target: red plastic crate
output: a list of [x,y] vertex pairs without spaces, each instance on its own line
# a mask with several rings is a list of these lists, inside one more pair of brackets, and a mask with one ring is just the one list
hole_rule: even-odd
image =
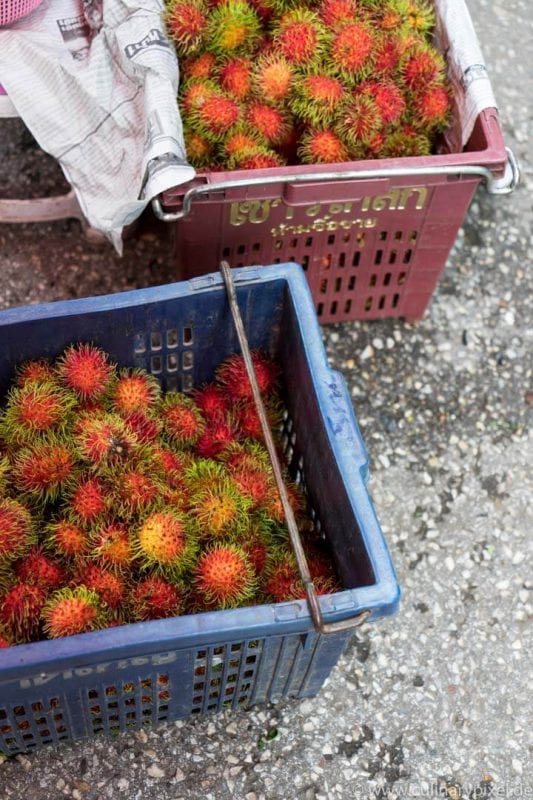
[[[477,187],[483,178],[495,193],[509,192],[516,178],[516,166],[505,147],[496,108],[480,112],[468,144],[462,153],[312,166],[292,166],[275,169],[205,173],[189,184],[171,189],[162,195],[162,208],[173,217],[183,215],[174,225],[176,266],[181,280],[213,270],[213,265],[225,258],[233,267],[295,261],[305,270],[320,323],[402,316],[410,321],[422,318]],[[514,169],[506,169],[509,158]]]

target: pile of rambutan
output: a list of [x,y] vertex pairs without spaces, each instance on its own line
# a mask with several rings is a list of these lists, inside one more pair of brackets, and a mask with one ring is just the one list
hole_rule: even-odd
[[[130,368],[119,369],[101,349],[86,343],[70,346],[55,363],[32,361],[20,365],[0,415],[0,647],[76,634],[112,626],[191,613],[306,597],[289,542],[281,505],[242,357],[234,354],[217,367],[214,383],[201,386],[188,395],[173,391],[163,394],[156,379],[146,371]],[[319,592],[337,591],[339,587],[331,557],[313,531],[303,492],[286,474],[287,488],[307,549],[310,568]],[[282,418],[280,375],[274,360],[256,350],[252,358],[273,431],[279,429]]]
[[287,164],[344,162],[348,160],[428,155],[435,149],[436,135],[449,125],[451,93],[445,70],[445,60],[433,44],[435,16],[431,0],[232,0],[166,0],[165,22],[180,59],[181,81],[178,102],[182,114],[188,159],[199,170],[272,168]]

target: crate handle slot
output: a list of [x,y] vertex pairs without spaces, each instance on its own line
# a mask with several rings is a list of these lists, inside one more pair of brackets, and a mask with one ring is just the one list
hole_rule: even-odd
[[366,621],[372,612],[366,609],[347,619],[328,623],[324,621],[319,601],[311,575],[294,515],[288,496],[279,460],[255,373],[250,350],[242,318],[236,296],[235,286],[229,264],[222,260],[220,267],[226,289],[231,312],[251,387],[255,404],[257,410],[283,508],[289,532],[291,544],[295,555],[302,580],[306,590],[308,603],[312,619],[317,632],[323,634],[330,634],[348,630],[358,627]]
[[471,165],[455,166],[436,166],[401,168],[390,168],[325,172],[321,173],[307,173],[292,175],[278,175],[238,180],[223,181],[215,185],[209,184],[193,186],[184,193],[181,210],[173,212],[165,212],[159,196],[152,199],[152,208],[157,218],[165,222],[174,222],[184,219],[190,212],[193,200],[198,197],[213,191],[277,184],[354,180],[359,179],[372,179],[392,177],[418,177],[439,175],[462,176],[474,175],[484,179],[487,191],[491,194],[501,195],[511,193],[518,183],[520,174],[519,166],[514,155],[510,149],[506,147],[507,159],[504,176],[497,179],[487,167]]

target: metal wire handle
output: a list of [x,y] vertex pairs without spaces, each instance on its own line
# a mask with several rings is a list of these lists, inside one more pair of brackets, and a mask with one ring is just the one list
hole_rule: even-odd
[[314,584],[310,572],[295,518],[288,496],[279,460],[255,373],[251,354],[242,318],[238,304],[231,269],[227,262],[221,261],[220,268],[226,287],[229,304],[252,392],[274,474],[289,532],[290,539],[301,577],[304,584],[311,616],[316,630],[322,634],[336,633],[358,627],[370,616],[371,611],[367,609],[360,612],[354,617],[334,622],[326,623],[323,618]]
[[184,219],[190,212],[193,200],[200,195],[230,189],[276,184],[336,181],[393,177],[411,177],[435,175],[448,175],[452,176],[471,175],[479,176],[485,180],[487,191],[491,194],[499,195],[511,193],[519,182],[520,172],[518,164],[512,151],[506,147],[507,159],[504,176],[497,179],[487,167],[470,165],[458,166],[437,166],[402,168],[383,168],[343,171],[331,171],[320,173],[306,173],[291,175],[277,175],[237,180],[230,180],[217,183],[193,186],[184,193],[181,210],[173,212],[164,212],[159,196],[152,199],[152,208],[157,218],[166,222],[174,222]]

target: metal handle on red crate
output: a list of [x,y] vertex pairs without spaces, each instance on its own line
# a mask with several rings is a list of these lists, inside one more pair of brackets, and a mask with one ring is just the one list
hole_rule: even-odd
[[193,200],[200,195],[230,189],[285,183],[300,183],[395,177],[410,177],[436,175],[448,175],[452,176],[475,175],[484,178],[488,193],[498,195],[511,193],[518,183],[520,174],[519,166],[514,155],[510,149],[506,147],[507,159],[504,176],[498,179],[487,167],[470,165],[458,166],[444,166],[401,168],[381,168],[361,170],[333,171],[318,173],[307,173],[292,175],[277,175],[237,180],[231,180],[191,187],[184,193],[181,210],[174,212],[164,212],[159,196],[152,200],[152,208],[157,218],[166,222],[174,222],[184,219],[190,212]]
[[220,268],[226,287],[230,308],[251,387],[255,404],[257,410],[288,527],[290,539],[302,580],[306,590],[308,603],[312,619],[317,632],[324,634],[335,633],[359,627],[370,616],[371,611],[367,609],[360,612],[354,617],[334,622],[326,623],[323,618],[316,590],[313,582],[292,508],[288,496],[279,460],[255,373],[250,350],[242,318],[238,304],[231,269],[227,262],[221,261]]

